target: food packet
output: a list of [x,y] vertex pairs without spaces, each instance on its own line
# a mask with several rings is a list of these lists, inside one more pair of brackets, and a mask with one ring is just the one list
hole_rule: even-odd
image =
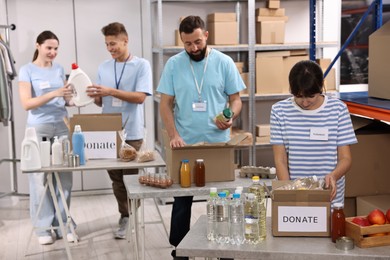
[[145,135],[143,141],[143,142],[140,149],[138,153],[137,160],[137,162],[142,163],[142,162],[146,162],[155,160],[155,157],[154,150],[150,149],[147,147],[146,136],[146,128],[145,130]]
[[125,142],[126,138],[126,131],[123,129],[122,131],[118,131],[120,137],[122,141],[119,153],[120,160],[122,161],[126,161],[126,162],[134,160],[137,156],[137,152],[135,148]]

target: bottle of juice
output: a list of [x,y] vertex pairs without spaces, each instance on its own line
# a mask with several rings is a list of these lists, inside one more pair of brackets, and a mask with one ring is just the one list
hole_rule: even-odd
[[195,184],[197,187],[201,187],[205,186],[205,169],[204,160],[202,159],[197,159],[194,166],[194,178]]
[[345,215],[343,209],[343,204],[341,203],[335,203],[333,209],[332,217],[331,220],[331,224],[332,228],[331,233],[332,242],[336,243],[337,238],[344,236],[345,236]]
[[191,176],[190,169],[189,160],[185,159],[183,160],[182,161],[180,171],[180,184],[182,188],[186,188],[191,186]]

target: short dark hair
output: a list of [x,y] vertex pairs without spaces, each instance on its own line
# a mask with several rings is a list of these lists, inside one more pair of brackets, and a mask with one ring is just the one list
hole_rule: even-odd
[[128,35],[124,25],[121,23],[117,22],[113,22],[103,27],[101,30],[104,36],[117,36],[121,34],[126,35],[124,36],[128,37]]
[[324,81],[322,68],[315,62],[310,60],[304,60],[295,64],[291,70],[289,74],[289,81],[291,95],[298,96],[308,97],[318,93],[322,94],[324,85]]
[[186,16],[188,17],[184,18],[180,24],[179,28],[179,32],[180,34],[183,32],[187,34],[189,34],[193,32],[195,30],[199,28],[203,30],[205,30],[206,29],[204,21],[198,16]]
[[[37,36],[36,43],[40,45],[44,43],[47,40],[52,39],[57,40],[58,44],[59,42],[59,40],[57,36],[52,32],[48,30],[42,32]],[[33,56],[33,60],[31,61],[35,61],[37,59],[38,55],[38,50],[36,49]]]

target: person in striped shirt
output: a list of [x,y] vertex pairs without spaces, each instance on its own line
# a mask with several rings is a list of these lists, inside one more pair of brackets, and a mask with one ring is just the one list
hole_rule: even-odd
[[331,189],[331,198],[332,204],[338,202],[344,203],[345,175],[351,167],[352,160],[351,156],[350,145],[357,142],[347,106],[337,98],[330,97],[324,94],[324,79],[322,70],[318,64],[309,60],[303,60],[294,65],[289,74],[290,91],[293,96],[278,102],[272,106],[270,118],[271,130],[271,137],[270,141],[273,146],[274,159],[278,180],[286,180],[300,178],[314,175],[325,179],[326,187]]

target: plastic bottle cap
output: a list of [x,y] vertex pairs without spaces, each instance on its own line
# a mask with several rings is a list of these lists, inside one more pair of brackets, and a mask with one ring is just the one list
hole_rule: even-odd
[[72,70],[78,69],[79,68],[77,64],[75,63],[73,63],[72,66]]
[[254,181],[259,181],[260,180],[259,176],[253,176],[252,179]]
[[217,188],[215,187],[211,187],[210,190],[210,194],[212,192],[217,193]]
[[219,192],[218,195],[220,197],[226,197],[226,193],[223,191],[221,192]]
[[334,203],[333,207],[336,208],[343,208],[343,203]]
[[233,196],[233,198],[240,198],[240,194],[238,193],[234,193]]
[[81,132],[81,126],[79,125],[75,125],[74,132]]
[[196,159],[196,162],[203,162],[205,160],[201,159]]
[[223,111],[223,115],[227,118],[229,119],[232,118],[234,113],[232,112],[230,108],[225,108]]
[[256,194],[250,193],[248,193],[247,196],[248,199],[254,199],[255,195]]
[[188,163],[190,161],[187,159],[183,159],[182,162],[184,163]]
[[237,186],[236,189],[237,190],[243,191],[243,187],[241,186]]

